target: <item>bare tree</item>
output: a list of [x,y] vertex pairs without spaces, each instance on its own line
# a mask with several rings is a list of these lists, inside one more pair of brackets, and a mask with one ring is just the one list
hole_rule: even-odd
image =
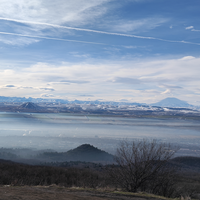
[[170,144],[160,143],[156,140],[150,140],[144,139],[141,141],[134,141],[130,143],[126,141],[121,142],[116,154],[115,159],[116,163],[110,171],[110,175],[112,179],[118,185],[127,191],[133,192],[137,192],[139,190],[144,190],[150,189],[151,182],[155,182],[157,184],[151,184],[156,187],[161,183],[157,181],[163,179],[162,175],[167,174],[167,169],[166,164],[169,159],[174,155],[175,151],[172,149]]

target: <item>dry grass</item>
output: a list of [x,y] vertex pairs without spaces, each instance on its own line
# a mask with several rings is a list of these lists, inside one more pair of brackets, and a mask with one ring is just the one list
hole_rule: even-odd
[[16,187],[10,186],[1,186],[0,189],[0,200],[103,200],[114,200],[112,199],[121,200],[128,200],[132,199],[137,200],[158,199],[167,200],[167,198],[165,198],[153,195],[141,193],[132,193],[117,191],[115,192],[107,190],[104,191],[100,189],[98,190],[91,189],[77,188],[69,188],[61,187],[54,185],[50,185],[52,186],[34,186],[36,187],[23,186],[19,187],[15,186]]

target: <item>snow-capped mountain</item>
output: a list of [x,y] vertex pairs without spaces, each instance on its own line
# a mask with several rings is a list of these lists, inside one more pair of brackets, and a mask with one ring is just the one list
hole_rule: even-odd
[[10,97],[0,96],[0,102],[15,103],[29,103],[27,102],[36,103],[47,103],[54,104],[52,103],[58,104],[75,105],[79,105],[81,106],[83,110],[92,109],[102,109],[106,108],[111,110],[116,108],[124,110],[128,109],[133,110],[137,109],[148,110],[153,110],[157,109],[153,106],[159,107],[180,108],[194,108],[194,106],[189,104],[185,101],[180,100],[176,98],[167,98],[160,101],[156,103],[150,104],[149,105],[144,103],[121,102],[107,101],[97,101],[99,100],[93,101],[86,101],[78,100],[70,101],[63,99],[52,99],[34,98],[28,97],[30,98],[20,97]]
[[65,99],[48,99],[38,98],[34,98],[28,97],[30,98],[20,97],[10,97],[0,96],[0,102],[4,102],[21,103],[31,102],[34,103],[52,103],[69,104],[85,104],[102,105],[111,105],[115,106],[124,105],[136,105],[138,106],[143,105],[147,105],[144,103],[135,103],[123,102],[105,101],[97,101],[99,100],[93,101],[85,101],[79,100],[69,101]]
[[151,104],[151,106],[167,107],[173,107],[171,108],[176,107],[183,108],[188,107],[192,107],[194,106],[189,104],[185,101],[183,101],[176,98],[167,98],[165,99],[164,99],[156,103]]

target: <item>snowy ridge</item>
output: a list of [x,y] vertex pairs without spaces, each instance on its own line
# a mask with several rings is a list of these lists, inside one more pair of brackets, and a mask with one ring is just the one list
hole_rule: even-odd
[[99,100],[93,101],[81,101],[77,100],[71,101],[60,99],[46,99],[38,98],[12,97],[8,97],[0,96],[0,102],[7,103],[5,104],[23,103],[22,107],[26,108],[26,104],[27,106],[32,108],[36,105],[33,103],[41,104],[45,107],[49,105],[63,107],[63,106],[69,109],[80,109],[84,111],[106,110],[109,111],[117,110],[120,111],[153,111],[170,112],[174,111],[179,112],[189,113],[194,112],[198,112],[200,111],[200,107],[195,106],[191,105],[184,101],[174,98],[167,98],[159,102],[152,104],[148,105],[144,103],[130,103],[126,102],[98,101]]

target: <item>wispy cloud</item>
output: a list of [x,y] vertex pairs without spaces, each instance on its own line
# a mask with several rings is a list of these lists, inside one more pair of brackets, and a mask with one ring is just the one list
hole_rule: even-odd
[[171,94],[171,90],[170,89],[166,89],[165,91],[160,94]]
[[[14,45],[12,46],[19,45],[17,46],[29,45],[33,43],[36,43],[40,41],[40,39],[41,39],[43,38],[38,39],[40,38],[35,39],[37,38],[29,37],[29,38],[24,36],[24,37],[15,37],[18,36],[20,35],[15,35],[11,33],[6,33],[6,32],[4,33],[0,33],[1,34],[0,38],[0,42],[4,43],[8,45]],[[14,37],[8,37],[9,35],[12,36],[10,35],[16,36]]]
[[163,84],[159,87],[162,87],[172,89],[184,89],[182,87],[175,85],[169,85]]
[[193,29],[195,27],[191,26],[189,26],[184,29],[188,30]]
[[[35,38],[42,39],[53,40],[62,41],[69,42],[84,43],[89,44],[102,45],[106,45],[108,44],[93,42],[82,41],[76,40],[71,40],[59,38],[48,37],[38,36],[29,35],[21,34],[14,33],[4,32],[0,32],[0,34],[5,35],[17,36],[22,37]],[[7,42],[6,43],[11,44],[15,44],[17,43],[9,42],[11,43]],[[36,40],[37,42],[39,41],[37,40]]]
[[94,95],[89,95],[85,94],[87,95],[80,95],[80,97],[94,97]]
[[194,26],[190,26],[185,28],[187,30],[189,30],[199,32],[200,32],[200,30],[195,29]]
[[[152,37],[143,36],[135,35],[126,34],[118,33],[108,32],[95,30],[91,29],[87,29],[71,27],[57,25],[44,23],[32,22],[27,21],[23,21],[24,24],[25,23],[30,23],[42,25],[51,26],[57,28],[67,29],[72,30],[88,32],[91,32],[101,34],[112,35],[126,37],[142,39],[155,40],[164,41],[162,42],[178,43],[182,43],[196,45],[200,45],[200,43],[195,43],[187,41],[180,41],[164,39],[160,38]],[[59,40],[65,41],[78,42],[86,43],[97,44],[104,44],[102,43],[89,42],[74,40],[69,40],[57,38],[46,37],[38,36],[33,36],[21,34],[18,34],[6,32],[0,32],[0,34],[14,35],[24,37],[28,37],[44,39]],[[5,19],[8,20],[12,21],[12,19]],[[20,21],[18,20],[21,24],[22,23],[21,19]],[[0,19],[3,20],[3,18]]]
[[193,29],[190,31],[193,31],[200,32],[200,30]]
[[135,33],[140,32],[145,32],[149,30],[153,29],[159,26],[168,21],[168,19],[165,19],[160,17],[157,17],[153,18],[148,18],[133,20],[116,20],[115,22],[111,22],[111,24],[108,23],[108,28],[116,32],[122,32],[126,33],[128,32]]
[[51,91],[51,92],[55,91],[55,89],[47,87],[36,87],[38,86],[34,87],[29,87],[20,85],[16,85],[12,84],[14,85],[9,85],[1,86],[0,88],[15,89],[16,90],[20,89],[23,90],[21,89],[26,90],[30,90],[41,91],[39,90],[44,91]]
[[120,77],[115,77],[117,78],[113,78],[115,79],[111,82],[117,83],[121,83],[134,85],[141,84],[141,81],[139,79],[135,78]]
[[58,83],[65,83],[70,84],[68,83],[82,84],[89,83],[89,81],[85,81],[81,80],[83,81],[79,80],[62,80]]
[[98,17],[102,16],[108,9],[105,5],[112,0],[68,0],[67,2],[64,0],[59,0],[55,1],[49,0],[48,1],[44,0],[33,0],[29,1],[23,0],[14,0],[16,1],[8,0],[4,1],[1,0],[0,15],[1,17],[10,18],[15,18],[19,20],[24,20],[41,22],[45,22],[47,23],[51,22],[57,24],[64,24],[62,23],[81,25],[91,23],[91,21],[95,21]]
[[51,91],[56,91],[52,88],[39,88],[40,90]]
[[14,85],[7,85],[4,87],[13,88],[17,86]]

